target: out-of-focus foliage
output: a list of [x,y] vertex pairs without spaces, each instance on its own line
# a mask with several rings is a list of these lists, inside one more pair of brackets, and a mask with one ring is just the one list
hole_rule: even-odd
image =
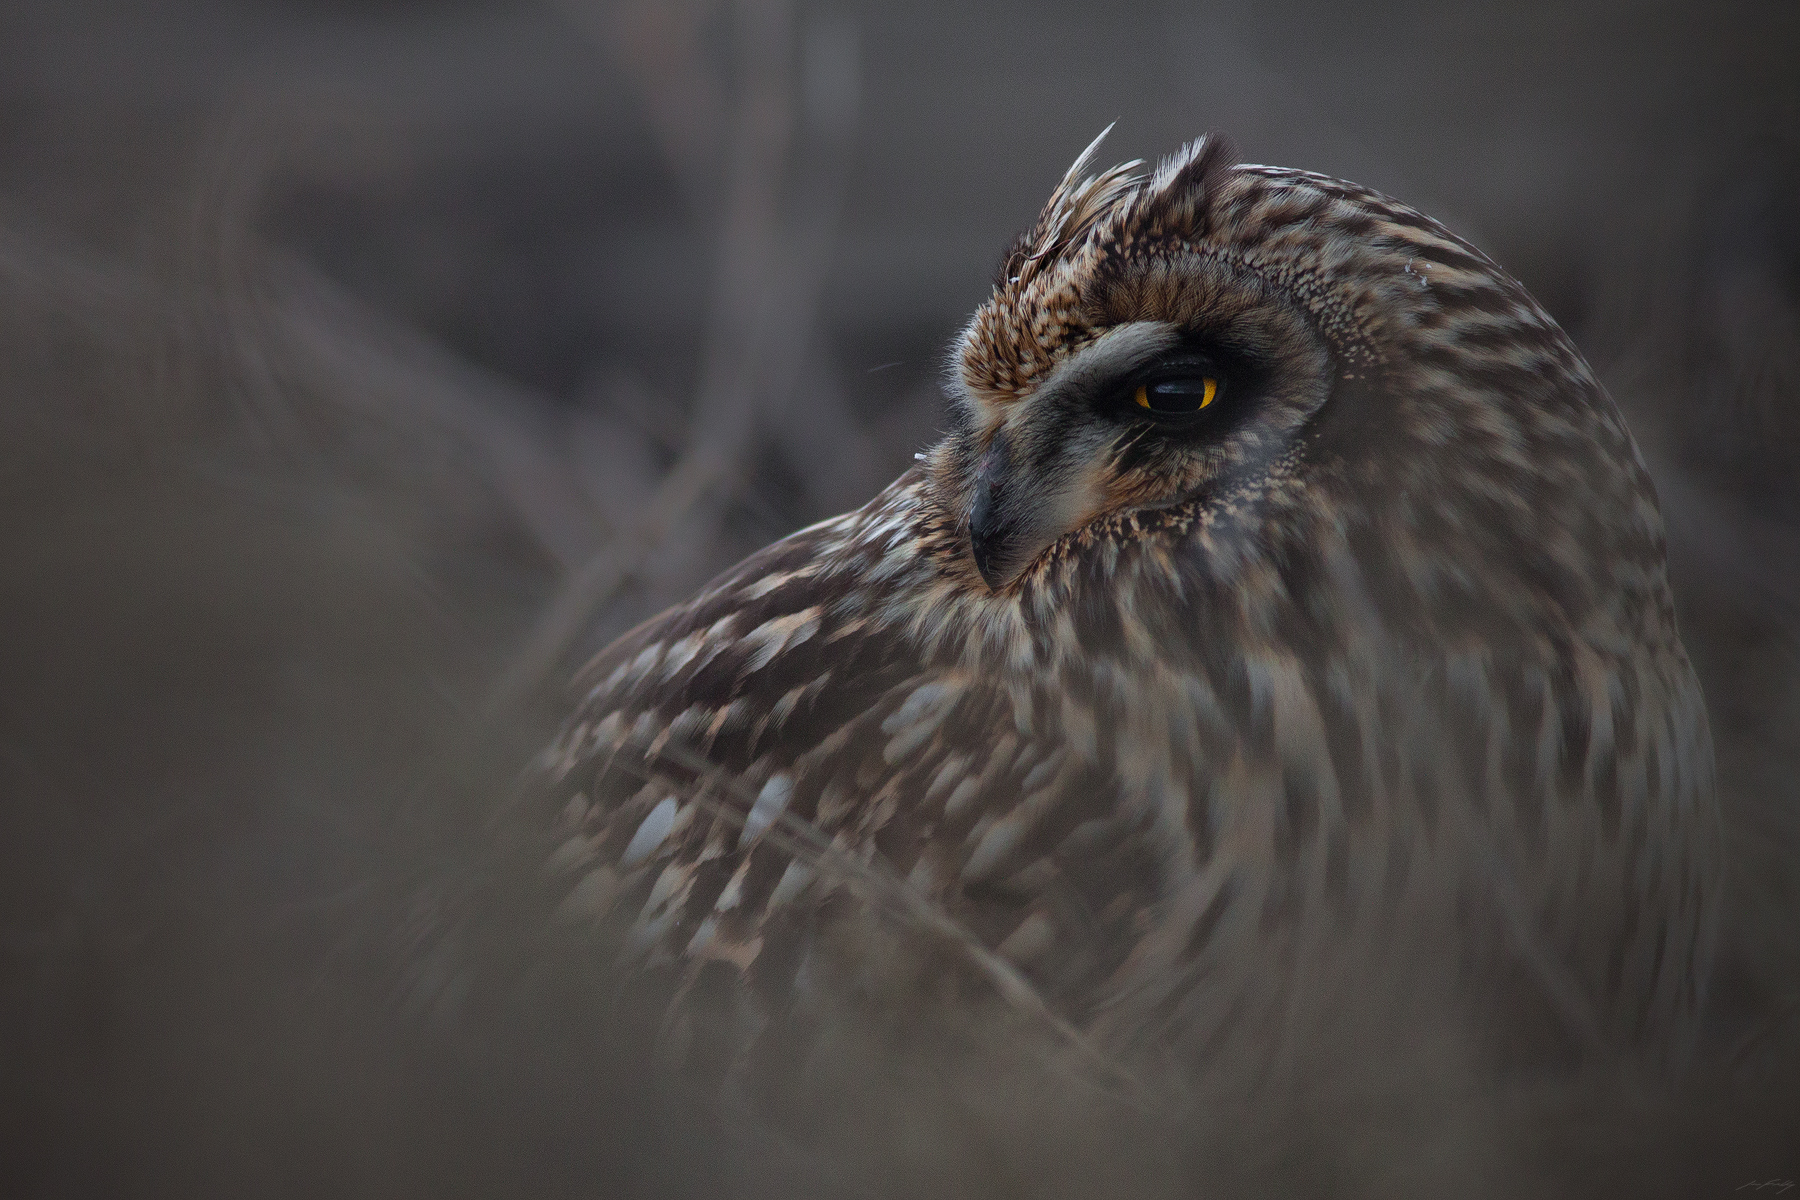
[[[1227,1193],[1470,1194],[1722,1194],[1800,1163],[1800,303],[1800,10],[1789,4],[808,4],[769,0],[546,0],[532,4],[198,0],[150,6],[74,0],[8,6],[0,25],[0,1188],[13,1195],[423,1195],[707,1190],[868,1194],[1186,1193],[1200,1177]],[[862,1076],[828,1157],[735,1142],[645,1081],[627,1002],[558,958],[531,926],[447,946],[460,913],[529,912],[530,873],[510,866],[502,803],[514,772],[554,724],[560,682],[587,653],[769,539],[870,496],[934,436],[940,348],[983,295],[998,255],[1081,146],[1115,119],[1114,156],[1156,155],[1209,128],[1231,133],[1250,158],[1355,178],[1436,214],[1516,273],[1569,329],[1628,413],[1663,493],[1683,627],[1710,699],[1729,825],[1731,895],[1703,1066],[1676,1096],[1608,1081],[1500,1094],[1447,1085],[1430,1110],[1263,1096],[1248,1110],[1123,1115],[1067,1095],[995,1050],[983,1088],[944,1085],[967,1031]],[[462,987],[467,963],[494,964],[504,988]]]

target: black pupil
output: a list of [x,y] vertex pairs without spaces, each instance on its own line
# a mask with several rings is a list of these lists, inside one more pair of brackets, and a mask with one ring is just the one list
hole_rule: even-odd
[[1192,412],[1200,408],[1205,398],[1206,380],[1203,376],[1165,380],[1148,385],[1146,391],[1150,409],[1157,412],[1174,413]]

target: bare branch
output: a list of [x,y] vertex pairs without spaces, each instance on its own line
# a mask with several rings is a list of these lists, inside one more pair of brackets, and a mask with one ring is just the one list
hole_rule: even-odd
[[802,217],[795,238],[782,236],[781,187],[796,122],[792,9],[787,0],[740,0],[737,9],[745,83],[730,148],[727,199],[699,390],[689,425],[693,441],[633,524],[566,581],[488,697],[489,712],[509,709],[543,683],[600,605],[643,566],[671,532],[685,522],[716,522],[720,492],[735,482],[740,460],[755,434],[759,409],[786,399],[796,387],[813,329],[818,297],[841,206],[855,102],[855,29],[842,23],[819,25],[808,38],[808,125],[822,143],[799,190]]

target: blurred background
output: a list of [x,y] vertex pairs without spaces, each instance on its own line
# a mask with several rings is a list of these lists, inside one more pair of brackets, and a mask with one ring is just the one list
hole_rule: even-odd
[[[1732,893],[1704,1067],[1688,1102],[1650,1106],[1474,1101],[1456,1131],[1374,1142],[1328,1193],[1476,1195],[1720,1194],[1800,1168],[1800,351],[1800,5],[1635,3],[814,3],[791,0],[170,0],[39,0],[0,8],[0,1193],[22,1196],[588,1195],[705,1191],[723,1177],[681,1167],[641,1080],[590,1045],[602,1016],[552,989],[502,1002],[461,985],[436,932],[510,888],[496,801],[554,724],[562,681],[587,654],[754,548],[869,497],[935,437],[943,347],[983,297],[1000,254],[1084,144],[1115,120],[1102,161],[1156,156],[1209,129],[1234,136],[1246,158],[1349,177],[1433,213],[1519,276],[1575,338],[1627,413],[1660,485],[1683,628],[1710,700],[1729,824]],[[1000,1175],[943,1178],[926,1194],[1156,1191],[1098,1155],[1047,1182],[997,1133]],[[507,957],[531,939],[491,931],[458,953]]]

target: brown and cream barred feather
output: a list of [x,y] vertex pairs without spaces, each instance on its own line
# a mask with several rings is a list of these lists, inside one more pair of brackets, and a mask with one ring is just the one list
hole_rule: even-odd
[[[1023,975],[1061,1019],[1110,1048],[1157,1046],[1190,1060],[1244,1029],[1272,1037],[1306,1005],[1329,1006],[1331,977],[1408,989],[1432,955],[1472,994],[1510,978],[1538,999],[1565,1041],[1581,1050],[1677,1049],[1703,989],[1718,866],[1711,749],[1703,705],[1674,624],[1656,495],[1622,419],[1569,340],[1514,279],[1431,219],[1369,190],[1309,173],[1233,163],[1228,145],[1204,138],[1141,178],[1128,166],[1082,180],[1089,148],[1015,249],[956,348],[950,381],[958,424],[928,457],[865,507],[779,541],[604,651],[581,676],[582,699],[541,772],[558,811],[564,909],[614,952],[691,982],[711,963],[741,985],[751,1033],[817,982],[816,956],[868,897],[781,831],[800,829],[926,899]],[[1199,448],[1163,454],[1088,431],[1079,404],[1056,418],[1027,411],[1133,360],[1164,330],[1224,330],[1268,364],[1257,407]],[[1085,499],[993,578],[970,555],[972,497],[1005,437],[1005,470],[1063,481],[1026,500],[1052,510],[1080,475]]]

